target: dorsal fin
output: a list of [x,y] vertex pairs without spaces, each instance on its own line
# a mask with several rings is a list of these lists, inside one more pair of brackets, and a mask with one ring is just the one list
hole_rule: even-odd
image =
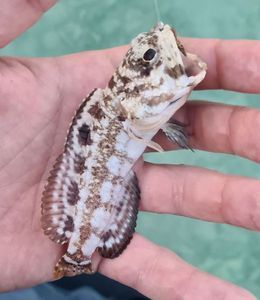
[[68,133],[65,146],[64,151],[57,159],[51,172],[44,190],[42,200],[42,226],[46,235],[48,235],[51,240],[62,244],[68,242],[74,228],[74,216],[75,206],[79,198],[79,191],[78,187],[80,174],[85,170],[85,159],[88,147],[92,143],[91,136],[91,127],[93,119],[88,110],[92,108],[96,104],[98,97],[91,98],[97,90],[94,90],[81,104],[72,120]]
[[74,206],[79,198],[79,192],[75,176],[75,172],[72,168],[76,166],[70,166],[69,154],[65,152],[58,157],[48,179],[47,184],[43,193],[42,202],[42,226],[46,235],[48,235],[50,239],[58,243],[66,243],[70,237],[74,227],[73,221],[74,211]]

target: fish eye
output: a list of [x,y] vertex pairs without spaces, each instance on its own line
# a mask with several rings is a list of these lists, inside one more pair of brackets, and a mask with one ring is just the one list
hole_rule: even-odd
[[156,50],[155,50],[151,48],[150,48],[144,53],[143,58],[145,61],[150,61],[154,58],[156,54]]

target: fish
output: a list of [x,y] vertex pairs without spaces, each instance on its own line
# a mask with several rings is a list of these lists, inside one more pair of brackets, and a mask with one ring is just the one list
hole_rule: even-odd
[[54,278],[79,275],[83,273],[92,274],[98,269],[92,263],[93,254],[98,253],[100,257],[111,258],[118,257],[132,240],[135,229],[141,193],[137,177],[133,168],[147,147],[163,153],[163,148],[152,139],[160,129],[171,141],[183,148],[189,148],[187,135],[182,124],[172,121],[172,117],[185,103],[192,90],[202,81],[206,74],[206,64],[197,55],[188,53],[178,38],[174,29],[160,22],[149,31],[140,34],[133,39],[124,57],[105,88],[96,88],[85,98],[77,110],[69,127],[63,151],[56,160],[48,178],[42,195],[41,214],[41,222],[44,233],[54,242],[66,246],[66,250],[54,268]]

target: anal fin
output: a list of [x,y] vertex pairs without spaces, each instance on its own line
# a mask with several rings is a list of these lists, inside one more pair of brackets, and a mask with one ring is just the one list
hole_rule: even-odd
[[134,172],[132,170],[125,179],[120,194],[124,196],[116,202],[114,209],[114,214],[113,221],[107,231],[103,234],[102,238],[103,242],[103,246],[98,249],[101,255],[106,258],[114,258],[120,255],[127,246],[132,238],[133,234],[135,230],[138,211],[139,202],[140,198],[140,191],[137,178]]

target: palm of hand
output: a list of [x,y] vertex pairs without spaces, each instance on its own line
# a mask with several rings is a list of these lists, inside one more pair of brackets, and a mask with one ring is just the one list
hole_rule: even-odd
[[[96,57],[106,68],[102,73],[104,78],[91,80],[82,77],[78,81],[77,74],[82,71],[80,65],[73,64],[72,71],[68,66],[72,58],[32,60],[12,59],[4,59],[0,60],[2,88],[0,92],[1,122],[1,131],[4,132],[1,142],[0,175],[0,189],[1,193],[0,210],[0,227],[2,233],[0,239],[0,263],[3,269],[10,275],[1,280],[1,284],[5,289],[17,287],[40,282],[48,279],[54,263],[58,258],[59,246],[50,241],[43,233],[40,222],[40,201],[42,189],[50,166],[62,148],[67,128],[75,109],[86,94],[96,86],[104,85],[113,67],[104,54]],[[24,274],[22,282],[16,283],[12,275],[17,273]],[[92,56],[88,67],[94,69],[95,60]],[[70,72],[70,82],[66,83],[66,72]],[[70,88],[74,89],[70,94]]]
[[[40,222],[40,201],[42,189],[49,170],[56,156],[61,152],[69,122],[80,101],[95,87],[103,87],[107,82],[126,48],[118,48],[110,50],[82,53],[58,58],[32,59],[20,59],[0,58],[0,128],[1,132],[0,161],[0,232],[0,291],[33,285],[50,279],[54,265],[60,256],[60,247],[48,239],[42,232]],[[259,211],[258,207],[259,181],[252,179],[230,176],[203,169],[186,166],[158,166],[146,164],[138,169],[139,182],[141,189],[141,209],[156,212],[177,214],[209,221],[226,223],[252,229],[259,229]],[[177,255],[150,242],[136,234],[128,247],[116,260],[101,260],[99,271],[110,277],[134,288],[153,299],[248,299],[253,299],[253,296],[239,288],[215,278],[196,269],[182,261]],[[192,132],[191,143],[194,148],[209,151],[236,154],[259,162],[260,145],[255,129],[259,122],[259,111],[218,104],[192,102],[181,111]],[[259,93],[259,55],[260,43],[253,41],[188,40],[184,41],[190,51],[199,54],[208,64],[208,74],[201,88],[221,88],[235,91]],[[0,47],[6,44],[33,23],[41,15],[42,11],[54,4],[55,0],[44,1],[23,1],[24,9],[18,12],[15,1],[6,1],[0,20],[0,29],[4,28],[5,34],[0,35]],[[164,140],[163,149],[172,149],[171,145]],[[251,65],[247,60],[248,56],[252,58]],[[19,23],[14,19],[19,17]]]

